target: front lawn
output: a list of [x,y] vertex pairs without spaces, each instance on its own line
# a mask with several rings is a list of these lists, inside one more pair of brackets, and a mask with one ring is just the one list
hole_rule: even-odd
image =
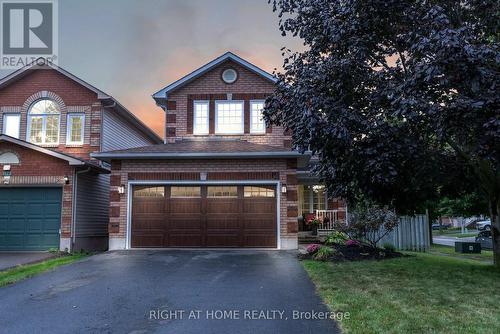
[[0,287],[10,284],[14,283],[20,280],[31,277],[40,273],[53,269],[62,265],[68,264],[74,262],[89,255],[85,253],[72,253],[74,254],[63,255],[59,257],[50,259],[40,262],[32,264],[17,266],[17,267],[2,271],[0,271]]
[[303,261],[304,266],[317,287],[319,293],[332,310],[350,312],[350,319],[339,324],[345,333],[500,333],[500,310],[497,305],[500,300],[500,272],[484,261],[484,259],[461,258],[453,256],[449,250],[439,247],[430,253],[407,253],[415,256],[388,260],[335,263],[327,262]]

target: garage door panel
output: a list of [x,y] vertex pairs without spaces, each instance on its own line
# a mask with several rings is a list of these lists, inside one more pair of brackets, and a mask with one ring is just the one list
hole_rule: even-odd
[[163,230],[152,230],[147,233],[135,232],[132,241],[132,247],[155,247],[159,248],[164,247],[165,242],[164,241],[164,237]]
[[274,236],[270,235],[251,235],[247,234],[244,238],[244,244],[248,247],[276,247],[276,239]]
[[241,245],[241,240],[240,236],[236,233],[235,233],[231,235],[227,233],[224,233],[224,235],[210,234],[207,235],[207,247],[240,247]]
[[[148,214],[133,211],[132,224],[132,247],[157,247],[161,240],[160,235],[165,235],[162,243],[163,247],[276,247],[276,201],[274,187],[214,186],[165,186],[164,207],[157,206],[156,210],[163,210],[157,223],[163,227],[155,226],[155,231],[145,220]],[[152,198],[141,198],[140,201],[152,201]],[[153,188],[158,186],[147,186]],[[157,239],[152,238],[156,235]]]
[[0,250],[46,250],[50,248],[58,248],[60,239],[59,232],[61,221],[61,212],[62,188],[52,188],[38,187],[36,188],[8,188],[0,189]]
[[171,247],[201,247],[199,246],[203,244],[203,237],[201,233],[196,234],[192,234],[182,233],[183,234],[176,233],[172,233],[172,231],[169,235],[169,242],[168,246]]
[[171,212],[177,214],[177,215],[182,214],[186,214],[190,215],[194,213],[202,211],[201,210],[201,199],[193,199],[187,198],[183,199],[178,198],[174,199],[170,199],[170,202]]

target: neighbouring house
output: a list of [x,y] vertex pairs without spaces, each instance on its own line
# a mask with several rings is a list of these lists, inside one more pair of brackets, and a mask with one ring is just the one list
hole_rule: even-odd
[[108,248],[109,198],[110,169],[109,165],[91,157],[91,153],[161,143],[161,139],[112,97],[57,66],[45,64],[40,66],[34,63],[18,70],[0,80],[0,167],[2,174],[0,178],[0,251],[14,251],[45,250],[53,248],[64,250],[103,250]]
[[334,220],[345,219],[345,207],[341,200],[329,199],[323,188],[310,173],[311,156],[292,150],[290,134],[282,127],[265,125],[261,115],[265,100],[274,90],[276,81],[275,77],[232,53],[228,52],[152,95],[165,114],[165,144],[95,153],[91,155],[111,165],[111,179],[109,249],[181,247],[252,247],[294,249],[298,247],[298,231],[306,228],[300,218],[311,213],[328,215]]

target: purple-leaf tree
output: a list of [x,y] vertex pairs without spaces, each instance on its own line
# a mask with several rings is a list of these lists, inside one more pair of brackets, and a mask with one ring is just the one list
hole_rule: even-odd
[[338,1],[324,0],[269,0],[279,15],[282,35],[291,34],[303,40],[306,51],[294,52],[284,49],[284,70],[279,75],[276,92],[266,101],[265,120],[292,130],[294,146],[300,150],[311,150],[320,157],[317,172],[332,195],[341,196],[351,201],[361,196],[376,203],[393,208],[398,212],[411,212],[442,193],[444,189],[461,190],[472,183],[489,202],[493,231],[495,262],[500,267],[500,65],[499,38],[500,6],[498,1],[490,0],[439,1],[355,0]]

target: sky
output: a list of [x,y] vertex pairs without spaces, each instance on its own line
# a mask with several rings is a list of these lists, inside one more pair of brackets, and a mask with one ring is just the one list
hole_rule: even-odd
[[[59,65],[63,68],[117,99],[162,137],[164,117],[162,110],[156,106],[151,96],[155,92],[217,57],[227,51],[231,51],[267,71],[271,72],[282,65],[281,47],[285,46],[295,50],[302,48],[300,40],[282,36],[278,28],[278,17],[266,0],[59,0]],[[0,77],[10,72],[0,70]]]

